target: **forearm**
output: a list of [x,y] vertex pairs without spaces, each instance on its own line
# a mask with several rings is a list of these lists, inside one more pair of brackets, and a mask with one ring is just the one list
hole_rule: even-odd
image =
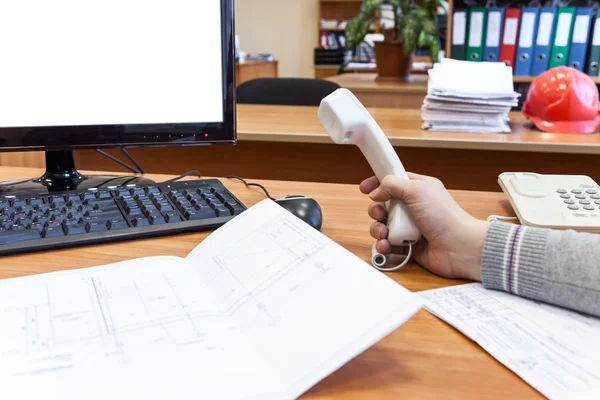
[[482,283],[486,288],[506,291],[524,297],[571,309],[600,317],[600,235],[568,231],[541,229],[495,222],[490,225],[486,237],[482,257]]

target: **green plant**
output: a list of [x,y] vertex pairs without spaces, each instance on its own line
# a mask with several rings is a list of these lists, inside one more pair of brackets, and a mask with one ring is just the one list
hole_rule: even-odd
[[423,5],[416,5],[413,0],[363,0],[360,13],[348,22],[345,31],[347,49],[351,49],[363,41],[369,30],[371,24],[377,17],[377,12],[383,4],[392,5],[394,15],[392,41],[401,41],[404,53],[407,56],[419,47],[428,47],[433,62],[437,62],[440,45],[436,9],[443,6],[440,0],[419,0]]

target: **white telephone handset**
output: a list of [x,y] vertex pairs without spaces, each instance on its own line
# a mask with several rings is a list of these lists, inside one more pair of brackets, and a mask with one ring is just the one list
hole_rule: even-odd
[[[377,123],[356,97],[349,90],[341,88],[337,90],[322,100],[318,111],[318,115],[321,123],[334,142],[338,144],[353,144],[358,146],[366,158],[378,179],[382,181],[385,176],[392,175],[405,179],[409,178],[393,147]],[[373,245],[372,265],[376,268],[383,271],[392,271],[397,270],[405,266],[409,260],[415,243],[420,239],[421,234],[410,217],[404,203],[399,200],[392,200],[386,203],[386,208],[388,213],[387,224],[389,232],[388,239],[391,245],[409,244],[409,252],[402,264],[391,268],[383,268],[387,263],[387,258],[383,255],[378,253]]]

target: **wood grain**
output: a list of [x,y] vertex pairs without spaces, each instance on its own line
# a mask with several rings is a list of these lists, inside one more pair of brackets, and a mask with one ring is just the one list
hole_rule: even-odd
[[[539,394],[468,339],[442,321],[423,310],[393,333],[354,359],[310,390],[304,397],[308,399],[386,399],[409,398],[430,399],[447,398],[476,399],[517,398],[521,399],[542,398]],[[164,255],[184,256],[207,236],[207,232],[78,248],[4,257],[0,266],[0,279],[54,271],[89,267],[141,257]],[[317,199],[324,212],[323,233],[365,261],[369,261],[372,242],[368,234],[370,220],[366,213],[369,199],[360,193],[355,185],[340,185],[313,183],[264,181],[274,197],[278,197],[290,193],[302,193]],[[504,194],[456,191],[451,194],[471,214],[482,219],[491,214],[514,216]],[[459,284],[464,282],[439,278],[413,263],[406,271],[387,274],[394,280],[412,291],[417,291]],[[244,187],[241,183],[224,179],[224,184],[249,207],[264,198],[261,192]],[[17,179],[42,174],[42,170],[2,167],[0,171],[0,180]],[[171,177],[150,174],[150,178],[161,181]]]
[[337,83],[341,86],[352,91],[361,102],[367,107],[411,109],[420,110],[427,92],[427,75],[413,75],[413,82],[403,82],[385,81],[377,80],[377,74],[373,73],[365,73],[353,74],[345,74],[329,77],[327,79]]

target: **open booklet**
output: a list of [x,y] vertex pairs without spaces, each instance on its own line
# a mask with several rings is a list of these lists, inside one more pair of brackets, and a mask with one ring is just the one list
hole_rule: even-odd
[[61,399],[282,399],[295,398],[391,332],[420,309],[422,300],[270,200],[264,200],[235,218],[208,237],[186,257],[149,257],[104,266],[0,280],[0,397],[14,399],[28,398]]

